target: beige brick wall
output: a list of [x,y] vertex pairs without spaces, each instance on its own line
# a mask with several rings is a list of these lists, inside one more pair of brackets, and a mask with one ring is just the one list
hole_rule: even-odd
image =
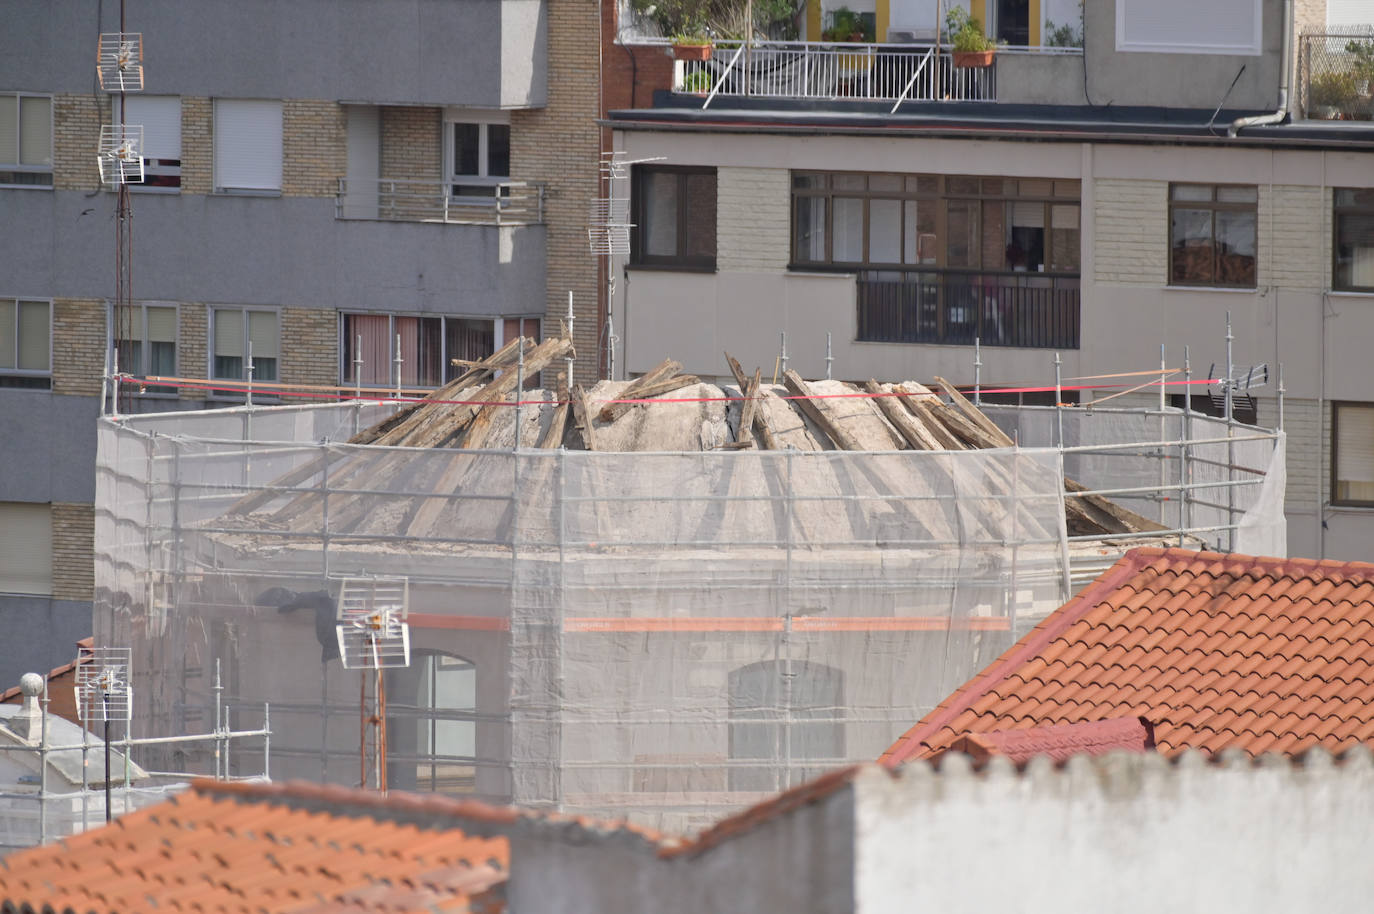
[[182,133],[181,184],[182,194],[210,194],[213,188],[212,111],[211,98],[182,96]]
[[344,177],[346,169],[346,120],[343,106],[334,102],[315,100],[286,100],[283,104],[283,160],[282,191],[284,196],[331,197],[336,195],[339,179]]
[[790,258],[790,208],[789,171],[782,169],[767,169],[722,167],[717,169],[717,263],[720,270],[747,270],[766,271],[785,270]]
[[[544,334],[556,332],[559,320],[566,314],[568,291],[573,291],[576,318],[574,340],[578,355],[575,369],[581,382],[599,374],[597,327],[599,284],[598,260],[589,254],[586,233],[588,206],[599,194],[598,164],[602,136],[597,126],[599,90],[599,8],[595,0],[556,0],[548,4],[548,103],[544,109],[511,112],[512,178],[547,183],[547,271]],[[509,312],[523,311],[528,303],[510,302]]]
[[1164,285],[1168,277],[1168,183],[1163,181],[1119,179],[1098,179],[1093,185],[1095,234],[1092,270],[1097,282],[1129,284]]
[[59,190],[95,190],[100,188],[97,152],[101,125],[112,121],[109,96],[77,95],[56,95],[53,100],[54,152],[54,187]]
[[1328,223],[1332,197],[1329,190],[1311,186],[1261,185],[1259,189],[1258,230],[1259,286],[1277,286],[1283,289],[1319,291],[1326,287],[1330,268]]
[[335,311],[323,309],[283,308],[281,312],[281,328],[283,357],[281,367],[282,383],[322,385],[334,385],[338,383],[339,366],[338,343],[338,318]]
[[384,107],[379,112],[379,128],[381,137],[380,160],[381,177],[385,178],[439,182],[441,178],[442,160],[441,109],[432,107]]
[[53,391],[58,394],[96,396],[100,393],[106,338],[106,309],[103,301],[94,299],[55,299],[53,303],[52,345],[53,359]]
[[[208,319],[206,306],[201,303],[183,303],[179,305],[178,370],[180,376],[188,378],[205,378],[207,374]],[[184,399],[203,399],[206,391],[183,388],[180,395]]]
[[52,521],[52,573],[54,598],[77,601],[90,601],[93,597],[93,543],[94,515],[93,504],[55,503],[51,505]]

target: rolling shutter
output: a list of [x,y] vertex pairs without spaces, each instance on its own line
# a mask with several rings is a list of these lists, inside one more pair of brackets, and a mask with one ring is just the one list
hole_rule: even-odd
[[0,502],[0,592],[15,594],[52,595],[52,549],[51,510],[48,504],[36,504]]
[[215,105],[214,128],[214,169],[216,190],[232,190],[280,191],[282,171],[282,104],[278,101],[216,100]]

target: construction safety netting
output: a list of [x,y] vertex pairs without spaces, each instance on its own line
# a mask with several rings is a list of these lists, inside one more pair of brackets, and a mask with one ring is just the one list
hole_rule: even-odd
[[[388,404],[344,404],[136,416],[100,424],[96,513],[96,643],[132,646],[135,737],[260,725],[270,702],[271,776],[357,784],[362,776],[362,673],[341,666],[334,630],[338,595],[349,584],[404,583],[412,649],[410,666],[386,672],[387,780],[391,786],[631,819],[672,831],[684,831],[839,764],[874,759],[901,733],[1071,595],[1075,567],[1107,563],[1138,542],[1282,553],[1283,436],[1176,413],[989,409],[1020,447],[956,452],[745,450],[663,453],[389,448],[338,443],[389,414]],[[1079,543],[1065,531],[1065,474],[1171,529],[1145,537]],[[212,761],[181,748],[172,760],[150,745],[144,766],[208,771]],[[262,772],[263,759],[244,749],[227,767]],[[225,719],[215,722],[217,681]]]

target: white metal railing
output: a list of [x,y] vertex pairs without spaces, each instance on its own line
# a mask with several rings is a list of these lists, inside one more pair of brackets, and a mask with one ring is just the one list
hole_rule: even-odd
[[352,181],[341,177],[336,196],[336,218],[390,221],[433,222],[497,225],[543,224],[546,184],[539,182],[513,181],[431,181],[383,178],[364,181]]
[[955,67],[950,52],[942,50],[937,59],[930,45],[869,43],[756,41],[745,47],[741,41],[715,41],[711,61],[682,61],[676,66],[673,90],[710,96],[815,99],[834,100],[844,98],[880,101],[996,101],[996,64],[985,68]]

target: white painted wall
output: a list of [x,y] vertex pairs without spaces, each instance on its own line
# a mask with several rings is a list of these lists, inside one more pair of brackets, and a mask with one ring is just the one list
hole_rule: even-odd
[[1374,836],[1374,768],[1366,751],[1337,768],[1325,755],[1297,767],[1275,756],[1262,765],[1209,766],[1196,755],[1173,765],[1158,756],[1122,754],[1097,762],[1078,755],[1060,772],[1041,758],[1019,777],[1008,763],[990,767],[986,775],[972,776],[963,757],[937,775],[924,765],[910,766],[898,780],[875,768],[862,772],[855,786],[856,911],[862,914],[903,914],[914,911],[1112,912],[1150,914],[1161,911],[1268,912],[1365,910],[1374,894],[1374,869],[1368,865],[1368,849]]

